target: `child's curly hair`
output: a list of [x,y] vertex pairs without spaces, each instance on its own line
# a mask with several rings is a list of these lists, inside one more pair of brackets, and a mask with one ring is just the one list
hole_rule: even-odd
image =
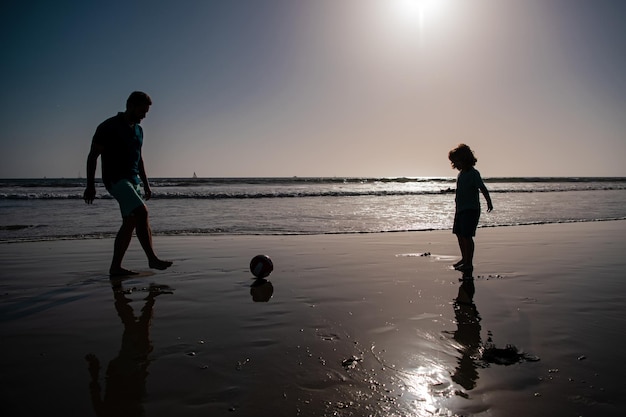
[[475,166],[477,159],[472,151],[468,145],[464,144],[459,144],[458,146],[450,151],[448,156],[450,161],[453,163],[453,166],[459,169],[466,169]]

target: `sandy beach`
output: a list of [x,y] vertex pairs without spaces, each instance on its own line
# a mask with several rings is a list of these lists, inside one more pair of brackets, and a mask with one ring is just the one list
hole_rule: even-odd
[[[111,282],[107,274],[113,240],[107,239],[0,244],[0,359],[0,413],[4,416],[68,415],[81,416],[382,416],[619,416],[626,407],[622,338],[626,317],[623,297],[626,292],[626,221],[599,222],[478,229],[474,281],[459,281],[461,274],[449,267],[459,257],[455,238],[449,231],[300,236],[154,236],[158,254],[176,263],[167,271],[150,271],[136,240],[131,245],[124,266],[141,272],[139,276]],[[275,269],[266,282],[255,281],[247,267],[251,258],[260,252],[271,256]]]

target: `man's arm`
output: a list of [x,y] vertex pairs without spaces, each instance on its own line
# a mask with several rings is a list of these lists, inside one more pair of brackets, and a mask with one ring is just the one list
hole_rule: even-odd
[[97,159],[101,154],[103,150],[103,146],[95,143],[92,143],[90,151],[87,158],[87,185],[84,194],[84,201],[88,204],[93,203],[96,194],[95,185],[95,175],[97,164]]
[[145,170],[144,162],[142,156],[139,161],[139,175],[141,180],[143,184],[144,192],[144,199],[148,201],[151,197],[151,190],[147,176]]

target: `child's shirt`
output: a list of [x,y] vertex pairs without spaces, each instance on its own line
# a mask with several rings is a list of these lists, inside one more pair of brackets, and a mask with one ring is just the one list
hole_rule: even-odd
[[456,197],[455,196],[456,212],[460,212],[466,210],[480,210],[480,206],[479,191],[480,187],[485,187],[479,171],[474,168],[469,169],[464,171],[460,171],[457,178]]

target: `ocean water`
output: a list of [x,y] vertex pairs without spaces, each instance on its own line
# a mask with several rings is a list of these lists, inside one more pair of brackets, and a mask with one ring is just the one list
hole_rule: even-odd
[[[148,202],[154,234],[186,235],[203,234],[239,235],[252,234],[323,234],[395,232],[451,229],[454,212],[455,178],[159,178],[151,179],[153,198]],[[117,204],[99,183],[97,200],[90,206],[82,201],[85,179],[0,179],[0,242],[10,242],[67,239],[106,238],[114,236],[121,222]],[[486,178],[485,182],[490,191],[495,209],[490,213],[482,213],[479,227],[486,227],[626,219],[626,178]]]

